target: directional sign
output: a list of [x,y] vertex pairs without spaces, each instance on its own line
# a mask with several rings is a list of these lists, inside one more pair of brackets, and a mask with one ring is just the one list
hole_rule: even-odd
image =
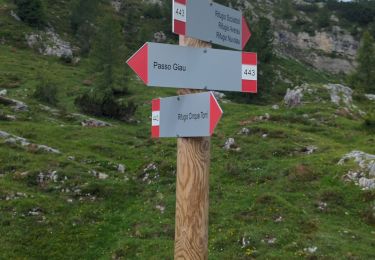
[[246,21],[241,12],[207,0],[173,0],[173,32],[177,34],[184,35],[205,41],[221,45],[227,47],[239,50],[243,49],[251,35],[249,28]]
[[143,47],[134,54],[127,62],[130,67],[136,72],[146,85],[156,87],[169,87],[226,91],[231,91],[257,93],[257,53],[252,53],[223,50],[199,48],[192,48],[173,45],[154,43],[146,43]]
[[152,100],[152,138],[169,137],[198,137],[211,136],[223,113],[223,112],[214,96],[212,92],[203,92],[205,93],[192,94],[180,96],[157,99]]

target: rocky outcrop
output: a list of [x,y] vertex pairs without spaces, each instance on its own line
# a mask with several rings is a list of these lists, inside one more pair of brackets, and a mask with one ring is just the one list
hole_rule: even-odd
[[[357,114],[361,116],[365,115],[366,113],[360,110],[357,106],[353,104],[353,97],[352,99],[353,90],[346,86],[339,84],[328,84],[321,86],[311,86],[308,84],[304,84],[293,89],[288,89],[286,94],[284,98],[284,102],[287,107],[296,107],[301,105],[305,102],[325,102],[329,101],[339,107],[339,112],[345,110],[345,113],[353,117],[357,117],[353,114]],[[327,91],[330,98],[328,101],[325,96],[323,91]]]
[[154,42],[161,43],[166,42],[167,38],[164,32],[161,31],[159,32],[154,33]]
[[340,165],[345,165],[348,161],[353,160],[357,164],[359,168],[350,170],[347,174],[343,177],[345,181],[353,182],[360,187],[365,190],[375,190],[375,155],[370,154],[360,151],[352,151],[341,158],[341,160],[337,163]]
[[294,107],[299,106],[302,102],[303,93],[303,89],[299,88],[296,88],[292,90],[288,88],[287,91],[287,92],[284,98],[284,102],[286,106],[290,107]]
[[23,102],[13,99],[7,98],[1,95],[0,96],[0,104],[2,104],[10,106],[16,111],[28,111],[28,106]]
[[121,0],[113,0],[110,2],[112,7],[114,8],[116,12],[120,12],[121,8]]
[[38,151],[56,154],[62,153],[58,150],[45,145],[35,144],[24,138],[14,135],[8,133],[0,130],[0,139],[4,139],[6,144],[20,146],[29,150],[30,151]]
[[85,127],[97,128],[102,127],[107,127],[112,126],[112,125],[106,122],[99,120],[91,118],[88,118],[81,122],[81,125]]
[[73,58],[73,53],[72,48],[70,43],[61,39],[61,38],[53,29],[49,28],[44,32],[41,31],[36,33],[33,33],[26,35],[26,40],[29,47],[35,49],[40,53],[44,55],[62,57],[69,58]]
[[375,95],[373,94],[366,94],[365,96],[368,100],[373,101],[375,101]]
[[335,25],[330,31],[315,31],[314,35],[311,35],[305,32],[296,33],[290,32],[288,26],[283,23],[279,22],[279,27],[283,28],[275,32],[274,36],[275,47],[283,54],[303,61],[311,65],[320,70],[325,70],[334,73],[348,73],[353,71],[356,65],[355,63],[355,59],[359,46],[359,42],[348,32]]

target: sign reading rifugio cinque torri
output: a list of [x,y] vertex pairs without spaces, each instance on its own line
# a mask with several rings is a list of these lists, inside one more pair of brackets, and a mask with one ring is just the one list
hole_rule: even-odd
[[157,87],[185,88],[244,92],[253,93],[257,93],[257,57],[256,53],[243,52],[202,48],[191,48],[167,44],[151,43],[146,43],[143,47],[134,54],[127,62],[129,65],[148,86]]
[[249,39],[251,35],[248,25],[241,12],[207,0],[173,0],[173,32],[177,34],[183,35],[235,49],[242,50]]
[[152,100],[152,137],[156,138],[163,137],[196,137],[211,136],[215,128],[223,113],[219,105],[212,92],[201,93],[157,99]]

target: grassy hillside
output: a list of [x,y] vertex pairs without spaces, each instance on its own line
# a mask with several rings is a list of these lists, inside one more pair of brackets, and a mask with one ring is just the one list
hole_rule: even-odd
[[[16,120],[5,120],[0,116],[0,130],[27,139],[34,144],[43,144],[59,150],[60,155],[38,151],[34,145],[25,146],[0,140],[0,259],[172,259],[174,246],[175,184],[176,162],[176,139],[154,140],[150,138],[150,114],[152,98],[175,95],[175,89],[146,88],[135,76],[128,84],[131,95],[125,97],[134,101],[139,106],[132,124],[100,117],[113,126],[102,128],[81,127],[81,121],[89,116],[74,114],[79,112],[73,101],[77,95],[90,88],[84,81],[92,79],[91,58],[85,58],[76,66],[64,63],[60,59],[40,55],[24,46],[24,33],[33,29],[9,17],[4,1],[0,0],[0,39],[5,36],[6,42],[0,45],[0,91],[6,88],[8,97],[23,101],[30,107],[26,112],[15,112],[11,106],[0,104],[0,115],[15,115]],[[212,153],[210,182],[209,259],[375,259],[374,191],[363,191],[352,183],[344,182],[341,176],[358,167],[354,162],[337,165],[342,156],[355,149],[375,155],[374,129],[365,126],[363,118],[338,112],[339,108],[330,102],[327,92],[319,91],[317,95],[325,102],[310,102],[293,109],[285,107],[279,100],[280,110],[273,110],[270,105],[239,104],[232,102],[220,102],[225,113],[212,139]],[[297,83],[308,82],[319,90],[323,84],[341,79],[315,71],[296,61],[277,58],[276,65],[283,75]],[[59,88],[58,107],[47,108],[34,98],[33,94],[43,75],[49,78]],[[359,97],[355,102],[364,112],[374,108],[374,103]],[[229,137],[234,137],[240,150],[224,150],[223,145]],[[307,146],[317,146],[317,151],[307,154]],[[249,135],[239,134],[244,127],[249,129]],[[280,96],[289,84],[280,85]],[[124,173],[118,170],[120,164],[127,166]],[[59,1],[56,7],[68,8]],[[269,118],[259,119],[268,112]]]

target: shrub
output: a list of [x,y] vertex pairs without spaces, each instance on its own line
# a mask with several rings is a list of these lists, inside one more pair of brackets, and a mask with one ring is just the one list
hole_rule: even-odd
[[365,117],[364,121],[364,125],[365,127],[374,131],[375,131],[375,113],[370,112],[369,111]]
[[58,104],[58,100],[57,95],[58,97],[58,88],[55,83],[54,83],[42,76],[40,76],[39,79],[39,85],[37,86],[33,96],[40,101],[48,104],[56,106]]
[[103,116],[117,119],[122,120],[128,120],[132,116],[133,116],[137,108],[137,106],[132,102],[128,102],[128,104],[123,104],[116,101],[112,93],[108,93],[102,94],[94,92],[87,92],[76,98],[75,103],[84,113],[90,114],[96,116]]
[[45,25],[45,21],[46,21],[44,9],[41,0],[15,0],[15,3],[17,7],[17,13],[21,20],[28,24],[32,26],[39,27]]

